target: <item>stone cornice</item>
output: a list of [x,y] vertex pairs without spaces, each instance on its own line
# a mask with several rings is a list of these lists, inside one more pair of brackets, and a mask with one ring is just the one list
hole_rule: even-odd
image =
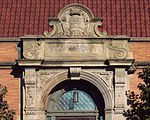
[[[69,61],[67,62],[67,61],[43,61],[43,60],[17,60],[17,61],[20,64],[20,66],[26,66],[27,65],[27,66],[43,66],[43,67],[46,67],[47,66],[47,67],[60,67],[61,66],[61,67],[67,67],[67,63],[69,65],[70,62],[76,63],[74,64],[74,65],[72,64],[72,66],[75,66],[75,64],[78,64],[78,62],[81,62],[82,63],[81,66],[84,66],[87,67],[87,65],[84,64],[82,64],[85,63],[85,61]],[[116,62],[114,60],[108,60],[106,61],[106,60],[93,60],[93,61],[86,61],[87,63],[89,63],[92,68],[93,65],[97,65],[98,68],[100,65],[101,67],[106,67],[108,64],[111,64],[109,66],[114,66]],[[134,62],[134,65],[137,69],[143,68],[148,66],[150,66],[150,61],[136,61]],[[16,65],[16,62],[0,62],[0,69],[12,69],[12,66]],[[66,65],[63,66],[61,66],[61,63],[64,62],[66,63]],[[126,61],[126,62],[124,61],[126,63],[126,66],[127,64],[129,65],[129,62]],[[123,61],[120,61],[121,65]],[[132,61],[130,61],[131,63]],[[55,64],[53,64],[55,62]],[[91,64],[92,62],[93,64]],[[125,64],[124,65],[125,65]]]
[[34,67],[32,66],[43,67],[67,67],[74,66],[89,67],[106,67],[111,66],[111,67],[115,66],[120,67],[127,67],[132,65],[134,61],[134,59],[125,59],[127,60],[123,59],[122,60],[120,59],[116,60],[112,59],[104,60],[77,60],[73,61],[75,60],[63,60],[59,61],[47,60],[49,61],[43,60],[33,60],[19,59],[21,60],[16,60],[16,61],[19,66],[30,67],[28,66]]
[[[131,38],[127,36],[123,35],[106,35],[108,36],[103,37],[105,36],[101,37],[93,38],[95,39],[115,39],[113,40],[122,39],[129,39],[129,42],[150,42],[150,37],[131,37]],[[0,42],[20,42],[22,38],[23,39],[25,38],[38,39],[55,39],[53,38],[48,38],[44,37],[41,35],[25,35],[27,36],[17,37],[8,37],[0,38]],[[62,38],[56,38],[59,39],[64,39]],[[89,39],[94,39],[92,38],[86,38]],[[78,39],[82,39],[80,38],[75,38]]]
[[130,42],[150,42],[150,37],[131,37]]

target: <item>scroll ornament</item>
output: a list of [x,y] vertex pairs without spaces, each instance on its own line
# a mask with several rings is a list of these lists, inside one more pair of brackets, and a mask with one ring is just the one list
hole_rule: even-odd
[[126,49],[122,48],[118,48],[118,47],[112,45],[112,41],[109,41],[107,44],[107,48],[111,50],[115,51],[114,56],[114,58],[119,59],[126,59],[127,57],[127,53]]

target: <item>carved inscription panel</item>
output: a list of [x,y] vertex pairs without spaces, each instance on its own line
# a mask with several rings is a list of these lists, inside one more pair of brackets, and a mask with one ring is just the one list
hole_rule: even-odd
[[70,40],[72,41],[56,42],[58,43],[52,42],[47,42],[45,45],[45,59],[50,60],[48,59],[55,60],[83,60],[94,59],[98,59],[105,58],[105,49],[102,48],[104,47],[103,44],[101,42],[97,43],[90,43],[92,42],[88,43],[89,42],[81,40],[75,41],[77,40]]

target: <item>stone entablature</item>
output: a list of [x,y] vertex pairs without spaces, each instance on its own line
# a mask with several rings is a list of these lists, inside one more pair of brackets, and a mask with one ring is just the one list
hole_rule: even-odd
[[65,60],[90,60],[97,60],[116,59],[131,59],[133,58],[132,54],[128,41],[129,38],[114,37],[108,38],[79,38],[81,39],[70,38],[66,39],[62,38],[46,38],[24,37],[23,39],[22,37],[23,45],[23,56],[25,59],[48,60],[58,60],[56,61]]

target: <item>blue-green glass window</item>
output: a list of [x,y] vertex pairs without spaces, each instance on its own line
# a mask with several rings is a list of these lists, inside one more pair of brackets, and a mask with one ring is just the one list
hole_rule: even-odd
[[[65,93],[61,96],[57,102],[56,106],[56,110],[76,110],[76,111],[78,110],[81,111],[79,110],[83,111],[81,110],[86,111],[91,111],[96,110],[95,104],[92,98],[86,93],[80,90],[72,90],[70,91],[69,91]],[[74,92],[78,92],[78,102],[74,103],[73,100],[73,94]]]

